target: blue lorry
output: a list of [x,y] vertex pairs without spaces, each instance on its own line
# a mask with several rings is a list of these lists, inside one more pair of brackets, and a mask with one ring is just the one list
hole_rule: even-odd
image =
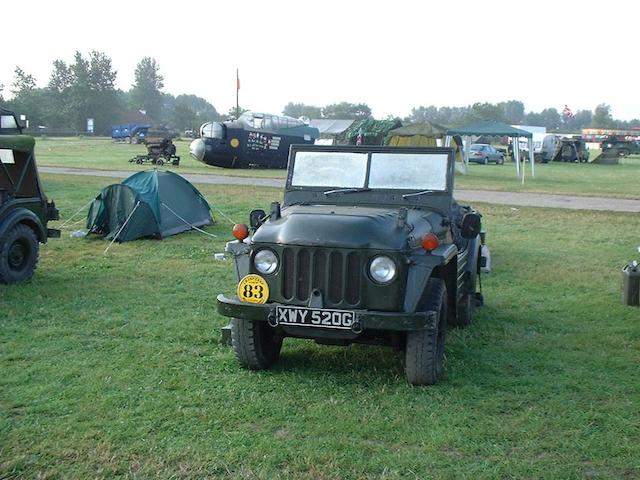
[[114,125],[111,127],[112,133],[111,137],[115,140],[125,141],[129,143],[142,143],[146,137],[151,125],[139,123],[127,123],[123,124]]

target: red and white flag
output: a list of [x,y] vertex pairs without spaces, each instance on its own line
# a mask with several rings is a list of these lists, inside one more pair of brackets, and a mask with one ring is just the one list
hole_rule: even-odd
[[572,118],[575,116],[569,107],[565,104],[562,114],[563,116],[568,118]]

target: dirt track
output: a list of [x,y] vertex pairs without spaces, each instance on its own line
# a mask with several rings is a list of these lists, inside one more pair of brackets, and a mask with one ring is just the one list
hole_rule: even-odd
[[[469,190],[456,190],[455,196],[457,200],[464,202],[479,202],[518,206],[573,209],[578,210],[592,210],[640,213],[640,200],[610,198],[606,197],[574,196],[550,194]],[[284,180],[280,179],[230,176],[207,174],[181,174],[192,183],[211,184],[244,185],[283,188]],[[136,172],[129,171],[86,169],[40,166],[39,171],[43,173],[92,176],[119,178],[125,178]]]

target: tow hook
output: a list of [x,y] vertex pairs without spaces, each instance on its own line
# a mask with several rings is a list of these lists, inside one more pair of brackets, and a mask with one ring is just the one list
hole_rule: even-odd
[[358,334],[362,333],[363,330],[362,325],[360,321],[356,319],[352,324],[351,327],[351,331],[356,334]]
[[275,309],[272,309],[269,313],[267,319],[268,324],[272,327],[274,327],[274,328],[278,326],[278,320],[276,314]]

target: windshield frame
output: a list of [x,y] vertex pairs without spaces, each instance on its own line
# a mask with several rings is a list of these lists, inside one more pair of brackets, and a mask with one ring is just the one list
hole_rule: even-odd
[[[335,146],[313,145],[292,145],[290,150],[284,202],[285,205],[298,204],[332,204],[371,205],[395,205],[418,206],[436,203],[446,210],[446,206],[450,203],[453,191],[454,171],[454,149],[449,147],[399,147],[377,146]],[[447,155],[446,178],[446,188],[442,190],[434,190],[428,195],[402,196],[426,189],[372,188],[368,187],[372,155],[377,153],[399,155],[434,154]],[[301,186],[293,184],[293,174],[295,167],[296,155],[300,152],[367,153],[366,178],[363,189],[350,189],[343,193],[339,193],[340,188],[329,186]],[[338,190],[333,195],[323,195],[327,190]]]

